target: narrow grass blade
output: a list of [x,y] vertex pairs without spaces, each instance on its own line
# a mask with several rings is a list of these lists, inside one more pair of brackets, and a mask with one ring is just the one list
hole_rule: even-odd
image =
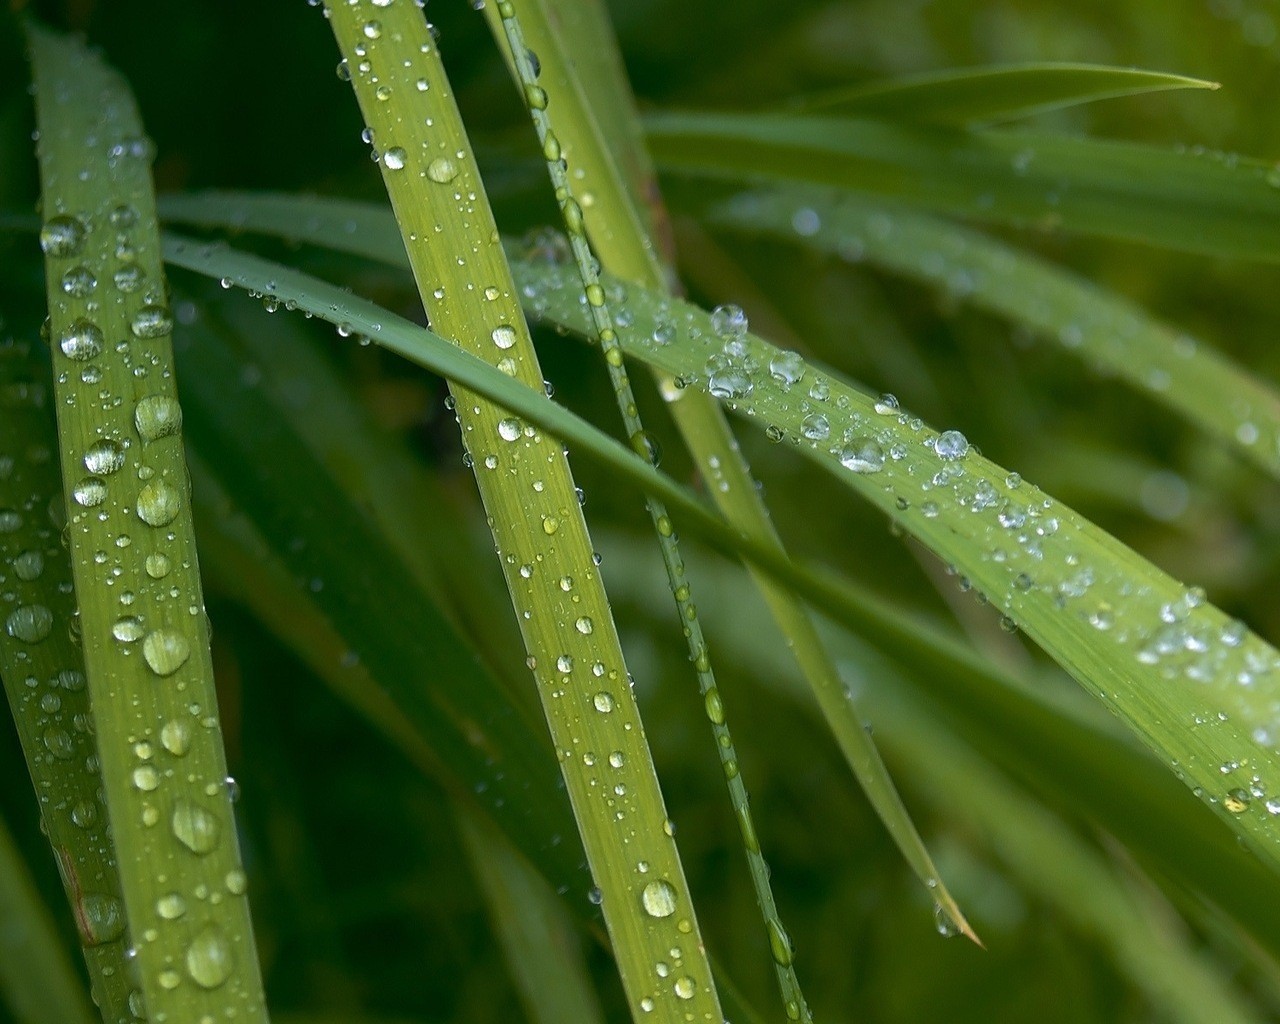
[[4,822],[0,820],[0,943],[0,1001],[7,1004],[16,1024],[91,1024],[98,1018],[70,961],[49,913],[45,906]]
[[846,87],[800,98],[791,105],[801,110],[959,127],[981,123],[1005,122],[1101,100],[1171,90],[1216,90],[1220,83],[1180,75],[1139,69],[1084,63],[1034,62],[1022,64],[998,65],[931,72]]
[[[1242,832],[1234,814],[1221,816],[1234,828],[1213,830],[1203,804],[1187,803],[1188,789],[1173,783],[1174,775],[1092,728],[1081,731],[1027,688],[983,664],[970,650],[923,622],[827,574],[797,564],[731,528],[645,460],[582,422],[577,417],[426,331],[344,291],[286,267],[215,245],[194,245],[169,238],[165,257],[216,279],[224,278],[250,290],[272,292],[303,310],[338,323],[349,323],[390,349],[439,374],[458,381],[572,443],[578,452],[591,456],[633,482],[643,492],[656,493],[679,514],[686,528],[731,557],[743,556],[853,630],[864,634],[927,681],[931,690],[965,715],[989,745],[1007,742],[1011,761],[1022,770],[1036,771],[1067,796],[1090,805],[1089,813],[1102,815],[1108,827],[1204,891],[1225,907],[1270,949],[1280,954],[1279,914],[1269,913],[1258,895],[1272,891],[1273,862],[1245,854],[1232,836]],[[553,302],[562,268],[520,264],[534,309],[566,329],[587,330],[578,299],[576,274],[564,286],[563,302]],[[632,291],[636,334],[621,335],[630,355],[647,352],[643,338],[659,320]],[[653,294],[652,305],[670,322],[671,300]],[[1231,875],[1223,875],[1221,865],[1233,863]],[[1254,880],[1243,888],[1236,881],[1244,876]]]
[[[602,906],[631,1013],[637,1019],[722,1021],[716,991],[613,622],[566,458],[558,442],[467,391],[458,390],[456,408],[513,602]],[[363,3],[334,5],[326,10],[363,114],[377,146],[385,182],[428,316],[438,332],[503,370],[531,392],[542,390],[543,379],[467,137],[428,25],[416,6]],[[677,947],[684,951],[681,966],[666,978],[655,977],[653,966]]]
[[[604,48],[616,53],[616,41],[605,30],[605,17],[566,19],[548,0],[533,0],[520,6],[534,48],[541,53],[542,80],[560,108],[557,139],[564,157],[572,162],[580,193],[593,199],[581,211],[580,221],[605,267],[624,282],[654,288],[669,288],[678,279],[673,267],[663,265],[663,253],[670,254],[672,240],[644,232],[644,223],[665,227],[667,214],[655,187],[650,188],[652,163],[640,137],[639,122],[620,60],[579,66],[575,54]],[[845,696],[804,607],[765,575],[754,574],[810,683],[848,763],[910,865],[960,931],[974,937],[918,835],[869,736]],[[709,397],[686,392],[668,408],[719,509],[736,528],[783,550],[760,492],[721,409]],[[658,374],[658,389],[668,396],[679,394],[671,377]],[[624,115],[628,128],[604,127],[607,119]],[[618,168],[642,168],[626,179]],[[490,23],[496,27],[496,12],[489,12]],[[624,289],[616,294],[624,303]]]
[[984,222],[1098,235],[1191,252],[1271,262],[1280,258],[1280,177],[1272,164],[1257,160],[1031,132],[995,130],[969,132],[864,119],[788,115],[671,113],[648,118],[648,140],[661,169],[733,182],[766,181],[832,186],[903,201],[916,207]]
[[0,674],[39,804],[42,823],[60,868],[70,906],[77,923],[96,1004],[110,1022],[129,1018],[132,987],[126,968],[123,907],[106,812],[98,795],[102,780],[91,768],[97,756],[93,735],[85,726],[91,719],[82,652],[67,627],[74,619],[75,605],[70,557],[60,542],[60,527],[64,519],[61,477],[55,456],[57,437],[48,354],[31,342],[14,337],[0,343],[0,403],[5,431],[4,454],[0,456],[0,572],[0,611],[5,627],[0,633]]
[[1272,476],[1280,477],[1280,395],[1259,376],[1249,373],[1198,340],[1154,320],[1141,306],[1111,293],[1054,264],[963,227],[898,207],[827,191],[781,189],[739,194],[709,212],[712,224],[788,240],[831,255],[861,260],[945,289],[947,294],[1025,326],[1060,344],[1069,353],[1108,370],[1229,445]]
[[458,824],[474,873],[486,897],[492,922],[531,1024],[602,1024],[605,1020],[586,972],[578,939],[563,906],[543,881],[490,823],[463,807],[458,809]]
[[54,390],[78,618],[51,628],[76,628],[81,637],[103,783],[131,942],[147,1014],[153,1019],[189,1020],[233,1014],[246,1024],[267,1020],[227,779],[192,525],[169,337],[173,321],[167,306],[145,140],[127,85],[83,46],[32,25],[29,32],[35,76],[50,335],[54,342]]

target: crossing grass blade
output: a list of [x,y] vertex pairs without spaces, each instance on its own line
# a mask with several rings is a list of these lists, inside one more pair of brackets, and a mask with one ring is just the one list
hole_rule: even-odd
[[770,182],[835,187],[900,201],[914,207],[987,223],[1095,235],[1195,253],[1269,262],[1280,259],[1280,177],[1271,163],[1241,157],[1023,131],[995,130],[968,131],[867,119],[815,115],[663,113],[645,119],[649,143],[660,168],[673,173],[737,184]]
[[[456,408],[563,774],[603,910],[630,1011],[636,1020],[720,1022],[723,1018],[687,885],[571,474],[559,442],[465,390],[457,390]],[[416,5],[336,4],[326,10],[366,123],[378,148],[383,177],[427,314],[437,331],[507,372],[530,392],[543,389],[543,379],[460,115],[428,25]],[[685,951],[669,977],[655,976],[653,964],[669,960],[673,947]]]
[[1102,100],[1173,90],[1216,90],[1220,83],[1175,74],[1096,64],[1059,62],[1036,62],[947,70],[860,84],[802,97],[790,104],[800,111],[882,118],[886,120],[959,127],[1005,122]]
[[124,927],[135,956],[142,1004],[152,1020],[191,1020],[233,1014],[246,1024],[267,1020],[229,790],[181,442],[181,412],[173,382],[171,332],[148,159],[150,151],[126,83],[83,45],[31,24],[27,27],[34,73],[44,225],[41,231],[54,358],[54,396],[78,618],[57,622],[48,616],[35,643],[55,630],[77,629],[82,643],[97,750],[124,906]]
[[1007,318],[1061,345],[1063,351],[1106,369],[1215,437],[1272,476],[1280,478],[1280,393],[1264,379],[1227,359],[1203,342],[1160,322],[1139,306],[1039,257],[960,226],[897,206],[828,191],[784,189],[742,193],[711,209],[708,221],[717,226],[790,241],[829,255],[859,260],[940,288],[950,297]]
[[[126,972],[124,922],[119,880],[104,807],[99,797],[101,778],[89,770],[97,753],[92,735],[83,725],[91,720],[82,653],[68,629],[52,630],[52,622],[69,623],[75,610],[70,559],[58,536],[64,513],[48,354],[33,342],[16,335],[0,343],[0,401],[6,430],[0,477],[0,580],[4,628],[0,633],[0,675],[40,808],[41,820],[62,874],[69,906],[77,923],[94,998],[107,1020],[127,1019],[133,987]],[[19,969],[17,978],[56,989],[45,973]],[[77,981],[66,997],[74,1002]],[[48,620],[48,635],[38,638]]]

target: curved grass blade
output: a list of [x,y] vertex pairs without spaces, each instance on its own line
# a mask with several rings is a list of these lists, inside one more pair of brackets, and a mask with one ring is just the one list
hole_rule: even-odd
[[81,45],[32,25],[29,34],[35,77],[46,269],[60,452],[81,637],[98,751],[127,922],[147,1014],[153,1019],[189,1020],[233,1014],[246,1024],[267,1020],[228,786],[181,444],[181,414],[172,379],[171,314],[167,308],[147,152],[137,113],[125,82]]
[[1195,253],[1272,262],[1280,258],[1280,176],[1272,164],[1240,157],[1021,131],[964,131],[862,119],[795,115],[668,113],[647,118],[649,144],[660,166],[669,171],[739,183],[767,181],[831,186],[898,200],[915,207],[983,222],[1099,235]]
[[7,1004],[17,1024],[93,1024],[98,1018],[68,957],[50,915],[4,822],[0,819],[0,920],[5,924],[0,930],[0,1002]]
[[[740,766],[685,565],[667,508],[661,500],[651,495],[645,500],[662,554],[669,585],[709,722],[743,843],[752,884],[768,938],[787,1018],[811,1024],[812,1018],[795,970],[793,946],[779,915]],[[614,316],[596,270],[599,264],[588,242],[582,209],[576,199],[565,160],[551,119],[552,99],[540,85],[512,1],[506,0],[498,5],[509,60],[514,66],[541,146],[584,291],[594,336],[602,352],[631,447],[657,465],[659,457],[656,441],[645,431],[614,327]]]
[[[471,393],[456,391],[457,412],[554,743],[596,885],[631,1013],[635,1019],[718,1021],[723,1019],[691,899],[628,678],[625,663],[566,457],[558,442]],[[438,331],[509,374],[532,393],[544,382],[465,131],[429,27],[416,5],[336,4],[326,10],[367,125],[377,141],[383,175],[426,311]],[[682,966],[668,978],[654,977],[654,964],[669,957],[673,946],[685,950]]]
[[[1103,815],[1108,828],[1211,896],[1280,956],[1280,914],[1268,910],[1274,903],[1259,897],[1274,890],[1272,866],[1242,852],[1235,837],[1241,829],[1223,829],[1168,771],[1092,727],[1046,707],[1044,698],[981,662],[969,649],[899,609],[829,576],[798,564],[728,526],[645,460],[540,395],[521,386],[428,332],[346,292],[284,266],[216,245],[194,244],[168,237],[165,258],[216,279],[224,278],[252,291],[271,292],[301,309],[336,323],[350,323],[383,346],[491,398],[522,417],[558,435],[676,509],[686,527],[729,557],[744,557],[856,632],[864,633],[923,679],[980,733],[988,747],[1006,743],[1010,762],[1022,770],[1037,771],[1067,797],[1090,804],[1087,813]],[[578,279],[563,268],[516,264],[533,306],[552,322],[585,334],[588,329],[578,300]],[[636,332],[620,335],[629,352],[640,356],[648,350],[639,340],[659,321],[655,309],[670,323],[671,301],[657,294],[646,309],[642,292],[632,290]],[[1011,737],[1026,737],[1022,745],[1011,743]],[[1225,862],[1233,865],[1230,875],[1222,873]]]
[[971,230],[902,208],[824,190],[784,189],[740,193],[709,211],[711,224],[792,241],[828,254],[857,259],[945,289],[948,295],[1019,323],[1060,344],[1064,350],[1112,372],[1229,445],[1272,476],[1280,477],[1280,396],[1274,388],[1190,336],[1156,322],[1139,305],[1096,286],[1069,271]]
[[[5,429],[5,452],[0,457],[0,613],[5,624],[0,634],[0,674],[38,800],[43,826],[54,852],[78,928],[95,1002],[107,1022],[128,1021],[132,1016],[120,887],[105,810],[98,795],[103,780],[92,769],[97,753],[92,733],[82,726],[91,720],[82,653],[68,628],[75,615],[70,558],[60,542],[60,527],[64,520],[62,485],[56,459],[57,437],[47,353],[28,342],[11,337],[0,343],[0,417]],[[53,992],[49,979],[23,971],[23,978],[37,978]]]
[[959,127],[1013,120],[1107,99],[1173,90],[1217,90],[1221,83],[1175,74],[1097,64],[1058,62],[1032,62],[1020,64],[996,65],[931,72],[835,89],[797,99],[789,105],[799,110]]

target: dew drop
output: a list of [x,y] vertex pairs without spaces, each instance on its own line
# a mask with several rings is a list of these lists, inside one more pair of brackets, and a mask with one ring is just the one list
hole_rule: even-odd
[[666,879],[657,879],[648,883],[643,889],[641,895],[642,906],[649,915],[656,918],[666,918],[675,913],[677,899],[676,890]]
[[117,289],[127,294],[135,292],[141,287],[145,277],[143,270],[136,264],[129,264],[116,270],[113,275],[113,280]]
[[82,264],[68,269],[62,276],[60,283],[63,291],[69,295],[78,298],[84,298],[90,295],[96,288],[98,282],[94,273]]
[[101,476],[108,475],[117,471],[122,468],[125,462],[125,453],[123,447],[117,442],[111,439],[103,439],[96,442],[87,449],[83,460],[85,467],[90,473]]
[[788,389],[802,379],[806,371],[806,366],[803,358],[797,353],[793,351],[781,351],[770,360],[769,367],[771,375],[783,384],[784,389]]
[[857,437],[839,451],[839,460],[844,467],[856,473],[867,474],[879,472],[885,465],[885,456],[883,450],[878,442],[868,437]]
[[177,517],[180,506],[180,499],[177,491],[162,480],[153,480],[142,487],[138,495],[136,510],[139,518],[150,526],[159,527],[167,525]]
[[180,405],[174,398],[164,395],[155,394],[144,397],[137,403],[134,413],[135,427],[144,443],[150,443],[175,434],[182,428],[182,414]]
[[15,557],[12,564],[16,576],[21,580],[28,582],[34,581],[40,577],[44,568],[44,557],[42,553],[36,550],[28,550],[22,552]]
[[81,479],[74,487],[72,494],[76,503],[86,508],[98,506],[104,502],[107,496],[107,486],[105,481],[95,475]]
[[693,998],[696,993],[697,987],[696,983],[690,976],[683,976],[676,980],[673,986],[673,990],[676,996],[683,1000],[689,1000]]
[[144,764],[133,770],[132,778],[135,788],[142,792],[152,792],[159,786],[160,778],[159,774],[154,766],[149,764]]
[[175,920],[183,916],[186,912],[186,901],[180,893],[170,892],[157,899],[156,906],[156,913],[163,919],[169,921]]
[[225,983],[232,973],[234,960],[231,947],[218,926],[210,925],[198,933],[187,948],[185,960],[188,974],[196,984],[205,989],[215,989]]
[[168,308],[157,305],[144,305],[135,315],[129,325],[133,334],[140,339],[151,339],[161,337],[170,333],[173,327],[173,321],[172,316]]
[[575,623],[575,628],[579,634],[590,635],[594,630],[593,620],[587,616],[580,616]]
[[161,579],[168,575],[171,569],[171,562],[168,556],[162,553],[156,552],[147,556],[144,564],[146,573],[153,579]]
[[180,757],[184,756],[188,753],[191,743],[191,729],[188,723],[180,719],[171,719],[162,726],[160,733],[160,740],[162,745],[170,754]]
[[401,147],[391,147],[383,153],[382,160],[384,166],[391,170],[399,170],[404,168],[407,160],[407,155],[405,150]]
[[46,606],[37,604],[19,606],[10,613],[5,622],[7,634],[17,640],[30,644],[35,644],[44,640],[50,633],[53,621],[53,614]]
[[508,417],[501,420],[498,424],[497,429],[500,437],[507,441],[515,441],[521,436],[521,425],[519,420],[513,417]]
[[172,675],[185,664],[190,655],[190,646],[186,637],[178,631],[167,628],[159,628],[148,633],[143,641],[143,658],[154,673],[162,677]]
[[711,315],[711,325],[714,332],[722,338],[731,339],[741,338],[748,330],[748,319],[741,307],[731,304],[716,306]]
[[77,217],[68,215],[59,215],[51,218],[43,224],[40,233],[40,245],[45,254],[55,257],[70,257],[78,253],[82,246],[87,232],[86,224]]
[[436,183],[445,184],[453,180],[458,175],[458,167],[452,159],[441,156],[430,162],[427,168],[427,176]]
[[962,459],[969,453],[969,443],[962,432],[955,430],[948,430],[941,434],[934,443],[934,450],[941,459],[948,460],[957,460]]
[[608,713],[612,711],[614,707],[614,698],[606,691],[598,691],[593,698],[593,704],[596,710],[602,713]]
[[216,818],[198,805],[184,799],[180,799],[176,802],[171,818],[171,830],[176,839],[191,852],[202,855],[210,852],[216,848],[220,839],[220,827]]
[[515,344],[517,337],[516,331],[512,326],[504,324],[494,328],[491,334],[492,340],[497,347],[504,350],[512,348]]
[[807,439],[816,441],[825,440],[830,434],[830,425],[827,417],[821,414],[814,413],[806,416],[801,425],[801,433]]
[[118,939],[124,932],[125,922],[122,907],[119,899],[111,895],[90,893],[81,897],[77,918],[86,945],[93,946],[101,945]]
[[1251,802],[1251,794],[1243,788],[1236,788],[1229,791],[1223,799],[1223,806],[1229,813],[1238,815],[1243,813],[1249,806]]
[[101,329],[93,322],[85,318],[78,318],[63,332],[59,339],[59,346],[64,355],[75,361],[86,361],[95,357],[101,353],[103,346],[103,335]]
[[135,616],[123,616],[112,625],[112,634],[116,639],[126,643],[133,643],[141,638],[144,631],[141,620]]

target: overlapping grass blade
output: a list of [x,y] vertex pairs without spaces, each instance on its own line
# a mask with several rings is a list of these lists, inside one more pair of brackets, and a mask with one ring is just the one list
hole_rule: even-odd
[[17,1024],[91,1024],[98,1018],[68,957],[48,909],[43,902],[4,822],[0,819],[0,920],[5,924],[0,930],[0,1002],[7,1005]]
[[54,355],[54,391],[78,619],[44,623],[42,635],[76,627],[82,640],[93,721],[128,930],[145,1011],[152,1019],[190,1020],[234,1014],[245,1024],[267,1020],[227,779],[181,441],[181,412],[173,383],[171,333],[145,138],[128,87],[86,47],[32,25],[28,30],[34,69],[44,225],[41,231]]
[[831,186],[898,200],[919,208],[989,223],[1068,231],[1133,241],[1189,252],[1271,262],[1280,259],[1280,180],[1273,164],[1220,153],[1181,150],[1022,131],[991,130],[971,131],[818,115],[665,113],[647,118],[648,142],[660,167],[671,172],[732,182],[777,182]]
[[[569,840],[574,826],[558,787],[555,759],[532,723],[483,669],[480,659],[437,608],[379,525],[310,451],[308,442],[290,423],[279,393],[289,382],[271,371],[272,356],[260,363],[243,339],[235,339],[208,309],[185,326],[180,341],[187,429],[204,470],[194,474],[209,510],[203,529],[221,536],[214,548],[230,554],[260,538],[269,553],[237,557],[241,598],[326,681],[452,791],[476,799],[558,888],[589,886],[580,869],[581,851]],[[370,441],[352,410],[330,405],[334,421],[352,427],[348,445]],[[287,356],[298,351],[297,339],[264,330],[263,341]],[[313,366],[320,397],[336,393]],[[254,368],[263,379],[246,387],[245,368]],[[222,494],[230,507],[218,509]],[[387,506],[372,496],[373,508]]]
[[[631,1013],[636,1019],[721,1021],[722,1015],[678,854],[566,457],[558,441],[465,390],[458,389],[456,408],[570,798],[602,904]],[[465,131],[428,25],[416,6],[365,3],[331,5],[326,11],[379,156],[384,178],[426,311],[438,331],[509,374],[532,393],[544,383]],[[669,959],[672,947],[684,950],[680,965],[666,978],[655,977],[653,964]]]
[[[534,0],[520,6],[533,48],[541,54],[542,81],[558,106],[557,140],[573,169],[579,192],[593,200],[581,208],[581,222],[605,268],[625,282],[658,289],[670,288],[677,275],[662,259],[670,257],[670,239],[654,233],[666,229],[666,212],[653,180],[652,164],[643,146],[638,119],[620,58],[579,67],[576,53],[618,49],[598,3],[582,3],[598,14],[566,19],[545,0]],[[919,836],[870,737],[846,697],[805,609],[788,593],[763,574],[753,573],[809,682],[850,767],[910,865],[960,932],[974,937]],[[670,412],[720,511],[736,528],[783,550],[760,492],[721,409],[710,399],[696,393],[679,394],[669,376],[658,374],[658,390],[680,399],[669,403]],[[625,127],[607,123],[616,117],[625,117]],[[794,979],[784,981],[784,989],[795,989]],[[789,993],[788,1004],[804,1002]],[[490,23],[496,27],[495,11],[490,11]],[[780,970],[790,972],[790,964],[780,964]]]
[[1192,77],[1140,69],[1095,64],[1058,62],[1032,62],[975,67],[926,73],[844,87],[802,97],[793,103],[798,110],[879,118],[887,120],[960,127],[982,123],[1004,122],[1107,99],[1173,90],[1214,90],[1220,84]]
[[[48,355],[32,342],[13,337],[0,343],[0,401],[5,431],[4,471],[0,473],[0,580],[0,609],[5,625],[0,634],[0,675],[39,803],[42,823],[59,864],[70,907],[78,925],[95,1000],[107,1020],[127,1019],[132,986],[126,973],[124,922],[119,880],[104,807],[99,797],[101,778],[90,769],[97,755],[93,735],[85,726],[91,719],[82,652],[68,628],[76,612],[70,559],[59,538],[64,512]],[[26,980],[47,978],[23,969],[19,975]]]
[[783,239],[832,255],[866,262],[941,288],[952,297],[1007,318],[1061,344],[1063,350],[1111,372],[1221,440],[1273,476],[1280,476],[1280,394],[1270,385],[1192,337],[1156,321],[1141,306],[1098,287],[1064,268],[968,229],[894,205],[825,190],[777,189],[738,194],[708,212],[711,224]]

